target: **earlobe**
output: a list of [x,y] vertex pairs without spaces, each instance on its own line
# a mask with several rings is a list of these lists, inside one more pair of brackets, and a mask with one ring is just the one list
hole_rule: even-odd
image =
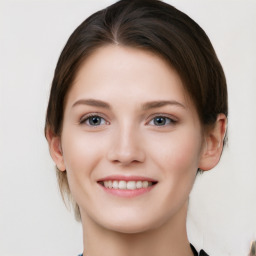
[[215,167],[218,163],[220,159],[222,153],[223,147],[223,141],[225,137],[226,130],[227,120],[226,116],[223,114],[219,114],[216,121],[215,126],[209,131],[206,134],[199,164],[199,168],[204,171],[210,170],[211,169]]
[[54,135],[52,131],[49,129],[47,129],[46,136],[48,143],[51,156],[57,167],[60,171],[64,171],[66,170],[65,166],[64,161],[61,144],[61,140],[60,136]]

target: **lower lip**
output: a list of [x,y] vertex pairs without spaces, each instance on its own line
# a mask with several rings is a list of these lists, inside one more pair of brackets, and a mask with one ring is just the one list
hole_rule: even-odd
[[104,190],[106,192],[116,196],[130,198],[138,196],[146,193],[151,191],[155,186],[155,185],[150,186],[146,188],[134,189],[135,190],[118,189],[110,189],[105,187],[100,184],[99,184]]

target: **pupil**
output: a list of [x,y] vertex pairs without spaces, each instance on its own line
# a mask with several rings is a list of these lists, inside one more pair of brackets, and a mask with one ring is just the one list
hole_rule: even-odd
[[90,126],[91,125],[99,125],[100,123],[101,118],[96,116],[92,117],[89,119]]
[[166,121],[164,117],[156,117],[154,121],[154,124],[157,125],[165,125]]

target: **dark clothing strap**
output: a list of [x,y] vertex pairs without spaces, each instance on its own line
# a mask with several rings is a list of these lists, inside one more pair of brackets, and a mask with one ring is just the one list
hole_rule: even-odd
[[190,245],[192,250],[194,254],[194,256],[208,256],[210,255],[206,254],[204,250],[200,250],[199,254],[191,243]]

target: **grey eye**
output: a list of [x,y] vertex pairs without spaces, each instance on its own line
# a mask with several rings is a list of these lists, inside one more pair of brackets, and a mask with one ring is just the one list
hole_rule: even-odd
[[106,124],[106,123],[105,119],[99,116],[94,115],[96,116],[91,116],[85,119],[85,123],[90,126],[97,126]]
[[149,122],[150,125],[159,126],[163,126],[168,124],[172,124],[170,123],[175,122],[169,118],[162,116],[158,116],[154,118]]
[[154,121],[154,125],[156,125],[160,126],[165,125],[167,120],[166,119],[165,117],[157,117],[153,119]]

